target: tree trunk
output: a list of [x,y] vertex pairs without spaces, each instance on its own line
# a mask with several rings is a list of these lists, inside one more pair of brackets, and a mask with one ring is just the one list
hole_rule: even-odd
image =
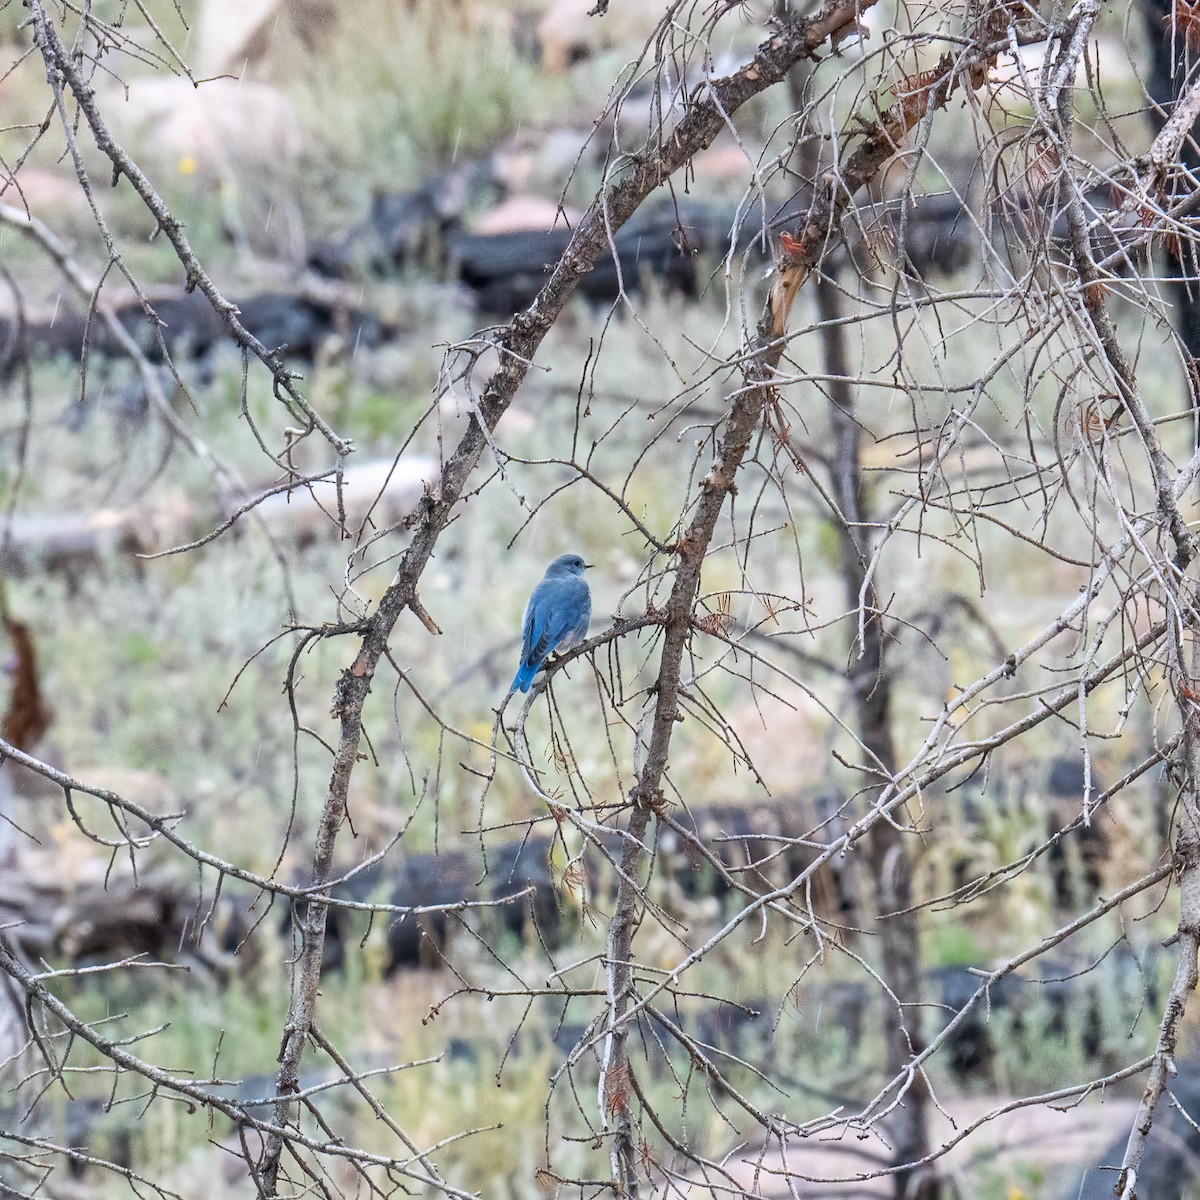
[[[1174,325],[1184,351],[1193,411],[1200,413],[1200,268],[1195,243],[1183,236],[1163,240],[1165,291],[1174,311]],[[1187,77],[1183,51],[1185,31],[1174,27],[1172,0],[1142,0],[1141,8],[1150,50],[1150,63],[1145,79],[1149,96],[1159,108],[1147,108],[1154,135],[1161,130],[1174,107]],[[1180,152],[1180,164],[1192,173],[1200,167],[1200,158],[1195,147],[1193,128],[1192,136],[1185,140]],[[1195,437],[1200,445],[1200,419],[1197,419]]]
[[[854,613],[862,601],[866,606],[861,645],[851,645],[849,676],[858,733],[868,753],[868,761],[882,776],[891,777],[897,766],[890,726],[891,684],[885,670],[885,634],[874,586],[862,597],[870,548],[863,523],[869,519],[861,469],[861,429],[856,418],[856,397],[850,384],[843,327],[832,323],[842,316],[834,284],[814,280],[828,375],[838,377],[830,383],[832,436],[831,491],[845,520],[838,523],[841,568],[849,610]],[[884,981],[901,1003],[916,1005],[920,998],[920,946],[916,913],[911,913],[911,867],[898,828],[886,820],[873,825],[866,846],[876,890],[874,906]],[[916,1161],[929,1153],[928,1113],[929,1095],[922,1076],[918,1075],[888,1123],[896,1165]],[[891,996],[883,996],[887,1075],[900,1076],[913,1054],[922,1048],[919,1007],[897,1012]],[[941,1191],[936,1176],[903,1169],[893,1176],[896,1200],[935,1200]]]

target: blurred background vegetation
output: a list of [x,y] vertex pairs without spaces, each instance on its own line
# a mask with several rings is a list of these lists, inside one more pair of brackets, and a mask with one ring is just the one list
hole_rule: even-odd
[[[501,202],[535,197],[571,216],[605,178],[607,147],[644,131],[651,90],[635,60],[660,13],[619,1],[601,25],[560,4],[360,0],[349,17],[327,0],[294,6],[193,1],[163,27],[201,84],[130,54],[95,82],[118,137],[153,180],[221,289],[233,298],[305,286],[316,250],[366,222],[379,199],[430,185],[463,229],[483,229]],[[494,713],[514,669],[523,603],[550,557],[575,550],[591,561],[594,627],[663,599],[662,581],[641,575],[647,549],[626,518],[562,464],[578,454],[648,528],[668,535],[686,505],[739,348],[735,294],[756,314],[763,295],[761,252],[733,262],[728,294],[719,249],[704,256],[700,294],[683,296],[650,277],[629,304],[575,303],[545,341],[537,369],[496,433],[510,458],[446,533],[420,595],[444,636],[402,617],[390,649],[410,683],[377,687],[366,712],[373,759],[354,778],[347,870],[404,833],[398,855],[465,854],[473,887],[489,854],[554,824],[504,761],[480,811]],[[38,755],[180,821],[187,839],[256,874],[302,878],[330,767],[321,743],[295,734],[281,686],[295,641],[284,630],[365,611],[386,587],[403,530],[372,544],[361,560],[309,509],[269,537],[250,521],[191,553],[148,560],[120,553],[5,570],[5,609],[34,631],[42,694],[53,715]],[[326,1032],[359,1064],[438,1060],[379,1080],[374,1090],[415,1141],[430,1146],[471,1124],[480,1131],[438,1152],[446,1177],[489,1196],[529,1196],[551,1140],[560,1174],[590,1171],[570,1083],[545,1091],[590,1012],[503,996],[506,961],[527,981],[544,980],[549,958],[536,938],[474,914],[450,925],[451,973],[435,959],[394,971],[385,920],[351,922],[344,960],[322,985]],[[143,549],[161,550],[205,535],[225,511],[210,470],[154,416],[130,362],[96,354],[81,404],[78,355],[41,350],[0,381],[0,500],[15,518],[134,512]],[[951,514],[930,512],[924,541],[888,550],[879,572],[894,627],[895,739],[917,745],[944,698],[1037,630],[1082,586],[1086,570],[1026,555],[1013,527],[1068,545],[1084,528],[1062,504],[961,531]],[[1056,968],[1068,984],[1024,984],[1003,995],[972,1040],[933,1060],[933,1078],[951,1096],[1010,1095],[1104,1073],[1151,1051],[1167,963],[1156,947],[1174,919],[1146,902],[1098,923]],[[368,345],[333,332],[299,368],[312,403],[366,461],[442,454],[470,415],[466,395],[441,389],[443,352],[491,320],[449,265],[412,256],[394,270],[358,269],[344,282],[384,328]],[[683,1001],[680,1020],[719,1038],[749,1064],[771,1060],[797,1120],[873,1093],[881,1056],[873,988],[851,957],[835,953],[796,985],[810,948],[776,925],[732,937],[699,967],[691,987],[753,1008]],[[55,986],[78,1013],[128,1037],[167,1022],[151,1040],[155,1061],[209,1070],[241,1095],[269,1096],[288,984],[289,936],[278,910],[267,911],[231,886],[210,937],[222,947],[213,965],[60,980]],[[989,904],[926,909],[921,928],[935,1029],[967,967],[989,969],[1161,859],[1170,787],[1158,768],[1135,779],[1098,817],[1100,843],[1040,855]],[[837,675],[848,655],[836,532],[822,499],[801,480],[784,496],[770,483],[766,443],[737,503],[756,534],[751,551],[726,546],[705,567],[705,601]],[[842,760],[847,699],[751,698],[733,671],[752,669],[718,641],[696,645],[709,695],[759,772],[741,769],[698,719],[679,727],[671,772],[688,807],[807,804],[859,787]],[[1032,852],[1080,809],[1078,735],[1059,723],[994,756],[986,776],[926,798],[942,815],[914,853],[922,901]],[[930,307],[906,311],[902,369],[893,317],[868,315],[895,280],[868,282],[849,341],[864,429],[894,428],[899,374],[922,401],[917,424],[936,429],[997,358],[1004,334],[969,262],[938,283],[962,294],[954,330]],[[36,1110],[44,1131],[135,1167],[185,1197],[253,1195],[227,1128],[125,1085],[108,1112],[110,1078],[85,1073],[100,1062],[77,1048],[71,1102],[56,1088]],[[277,482],[243,418],[241,355],[222,345],[177,365],[189,397],[164,373],[176,412],[251,491]],[[131,866],[96,855],[44,783],[15,779],[13,823],[0,849],[57,876],[121,879]],[[51,225],[93,279],[108,257],[52,127],[0,198]],[[738,199],[755,167],[787,143],[793,99],[780,87],[753,103],[695,169],[686,200],[719,208]],[[991,383],[976,421],[984,438],[1054,443],[1064,431],[1060,380],[1020,353]],[[95,190],[126,264],[147,289],[178,290],[181,269],[132,190],[86,147]],[[44,73],[12,4],[0,10],[3,61],[19,64],[0,80],[0,161],[16,164],[48,107]],[[622,796],[592,670],[579,661],[554,683],[577,768],[603,803]],[[45,324],[82,310],[40,248],[0,223],[3,314]],[[1161,680],[1145,679],[1147,701],[1127,721],[1128,688],[1114,682],[1091,698],[1093,726],[1122,730],[1092,750],[1102,787],[1122,777],[1172,731],[1156,726]],[[1065,1195],[1084,1167],[1037,1143],[999,1160],[962,1161],[965,1196]],[[573,886],[550,861],[565,929],[561,960],[586,964],[604,948],[603,885]],[[317,641],[298,665],[297,724],[330,739],[330,687],[349,660],[344,640]],[[1137,365],[1144,394],[1163,418],[1181,408],[1182,377],[1149,328]],[[714,74],[748,55],[765,34],[765,4],[721,19],[711,40]],[[651,895],[694,932],[713,926],[723,900],[672,878],[666,863]],[[717,1156],[753,1133],[713,1095],[688,1111],[689,1135]],[[968,187],[977,169],[964,109],[953,108],[940,132],[938,169]],[[262,372],[249,372],[244,405],[270,445],[282,445],[289,420]],[[801,293],[788,357],[800,373],[825,371],[814,297]],[[888,503],[909,486],[884,438],[866,449],[869,487]],[[1135,78],[1112,67],[1104,94],[1133,138],[1142,97]],[[828,409],[813,387],[792,432],[814,454],[830,442]],[[529,721],[533,748],[568,787],[544,706]],[[621,647],[626,692],[646,683],[647,632]],[[647,1092],[667,1112],[682,1086],[659,1049]],[[731,1065],[731,1080],[768,1108],[780,1094],[748,1066]],[[141,37],[146,26],[123,2],[106,0],[91,11]],[[670,964],[676,944],[648,926],[639,945],[646,962]],[[124,1195],[124,1183],[85,1169],[76,1195]],[[1190,430],[1180,421],[1162,427],[1169,450],[1185,457]],[[182,869],[160,844],[140,868]],[[595,125],[609,95],[622,95],[621,117]],[[362,1145],[387,1152],[390,1134],[362,1128]],[[842,66],[833,62],[807,79],[818,92]],[[3,1118],[32,1099],[13,1082]],[[848,932],[847,945],[870,958],[870,937]],[[480,990],[446,1003],[463,978]],[[798,605],[773,614],[769,591]],[[1114,13],[1105,36],[1128,36]],[[128,290],[112,271],[105,294]]]

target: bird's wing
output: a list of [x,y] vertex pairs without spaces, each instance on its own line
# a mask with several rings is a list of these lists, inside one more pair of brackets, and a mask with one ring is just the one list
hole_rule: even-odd
[[534,645],[540,635],[541,622],[538,617],[537,605],[538,597],[538,590],[536,587],[527,604],[524,616],[523,623],[521,663],[531,662],[531,653]]
[[586,589],[581,597],[578,589],[556,582],[541,584],[536,588],[527,609],[524,632],[522,662],[529,664],[540,663],[577,625],[583,608],[586,604]]

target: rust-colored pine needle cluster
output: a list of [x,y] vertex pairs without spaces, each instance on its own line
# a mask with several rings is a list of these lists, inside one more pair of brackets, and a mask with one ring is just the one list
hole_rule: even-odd
[[1200,0],[1175,0],[1173,11],[1167,21],[1174,26],[1175,35],[1182,40],[1187,49],[1194,52],[1200,49]]

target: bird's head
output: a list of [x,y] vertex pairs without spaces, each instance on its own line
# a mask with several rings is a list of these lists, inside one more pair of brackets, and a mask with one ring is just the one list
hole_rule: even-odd
[[564,554],[552,561],[546,571],[546,576],[580,576],[591,564],[586,563],[582,557],[576,554]]

